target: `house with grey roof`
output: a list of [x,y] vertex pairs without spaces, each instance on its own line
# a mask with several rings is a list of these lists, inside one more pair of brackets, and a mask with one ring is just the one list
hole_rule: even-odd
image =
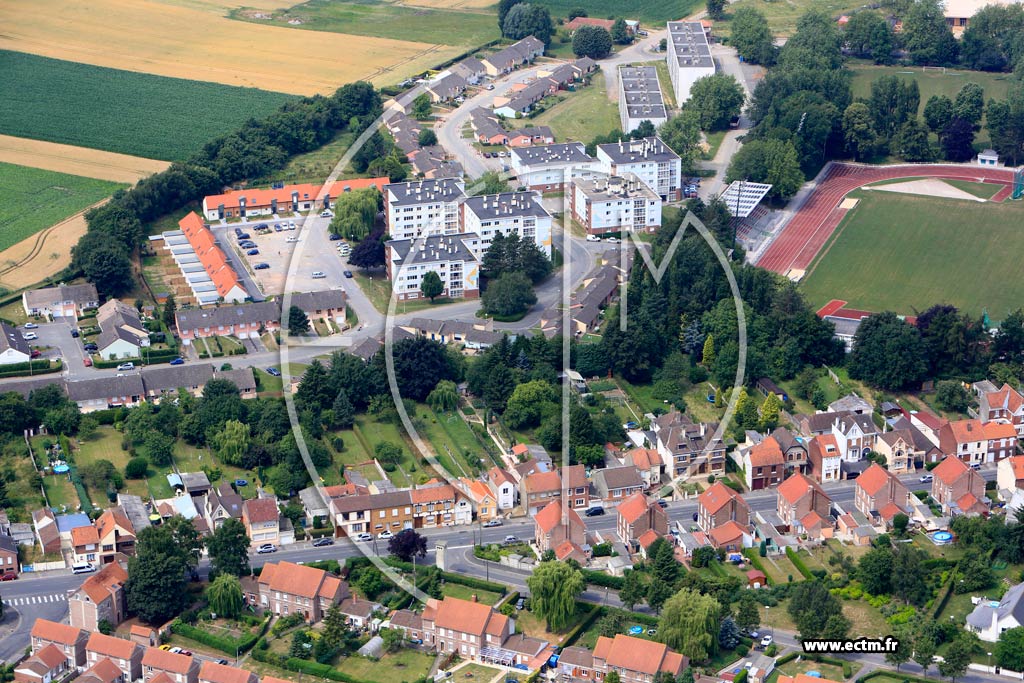
[[559,84],[554,80],[546,77],[537,79],[521,90],[515,92],[507,99],[496,100],[494,110],[495,115],[507,118],[515,118],[530,111],[534,105],[549,95],[554,94],[559,88]]
[[257,338],[262,332],[279,330],[281,317],[279,303],[271,301],[253,303],[236,305],[221,305],[213,308],[180,310],[175,313],[176,326],[179,337],[185,345],[190,345],[193,339],[215,336],[232,336],[239,339]]
[[421,177],[429,179],[446,178],[462,178],[464,174],[464,169],[458,161],[448,158],[446,151],[439,144],[426,147],[422,147],[409,156],[409,160],[414,172]]
[[1024,583],[1019,583],[1008,590],[1000,600],[983,598],[966,618],[966,629],[977,634],[980,639],[987,642],[997,642],[1001,634],[1010,629],[1024,626]]
[[527,37],[511,45],[492,55],[486,57],[481,60],[487,74],[492,77],[506,74],[523,65],[531,62],[544,53],[544,43],[532,35]]
[[341,325],[346,325],[346,294],[341,288],[308,292],[297,292],[291,294],[290,305],[300,307],[311,321],[318,320],[331,320]]
[[204,385],[214,376],[212,364],[206,363],[189,363],[181,366],[151,366],[143,368],[140,373],[145,391],[146,400],[157,402],[165,395],[177,395],[178,391],[183,389],[195,396],[200,396]]
[[104,359],[117,359],[136,358],[140,356],[140,350],[150,346],[149,332],[142,322],[138,312],[135,308],[116,300],[111,300],[102,305],[97,312],[97,323],[101,331],[97,341],[99,356]]
[[454,73],[449,70],[441,74],[436,78],[425,86],[425,90],[430,96],[432,102],[437,103],[444,103],[452,101],[464,93],[468,84],[466,80],[460,75]]
[[373,337],[368,337],[347,348],[347,352],[368,362],[382,347],[381,342]]
[[504,334],[493,330],[493,321],[489,320],[468,321],[452,320],[435,320],[424,318],[414,318],[408,323],[401,325],[402,329],[444,344],[462,344],[468,349],[485,349],[499,342]]
[[65,387],[69,398],[78,404],[80,411],[84,413],[118,407],[135,407],[145,399],[145,391],[141,375],[133,373],[116,376],[107,376],[66,382]]
[[451,72],[461,77],[470,85],[476,85],[486,76],[487,72],[485,65],[478,59],[474,57],[468,57],[457,63],[450,68]]
[[55,318],[63,317],[76,318],[82,315],[88,310],[99,306],[99,298],[95,285],[88,283],[83,284],[71,285],[62,284],[56,287],[28,290],[23,293],[22,297],[23,307],[27,316],[43,316]]
[[0,365],[4,365],[28,362],[31,358],[31,346],[15,328],[6,322],[0,321]]
[[592,476],[592,481],[598,497],[602,499],[606,504],[616,504],[633,494],[644,491],[644,483],[637,469],[631,465],[597,470]]

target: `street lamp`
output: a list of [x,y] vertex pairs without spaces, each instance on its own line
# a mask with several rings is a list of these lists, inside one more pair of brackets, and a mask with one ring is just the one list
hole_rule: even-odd
[[991,673],[992,667],[991,658],[992,656],[992,652],[987,652],[988,661],[988,665]]

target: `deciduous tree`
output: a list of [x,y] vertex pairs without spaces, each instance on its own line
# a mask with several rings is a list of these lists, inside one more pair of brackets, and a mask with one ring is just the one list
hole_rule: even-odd
[[766,66],[774,65],[776,54],[776,50],[771,32],[766,18],[762,13],[752,7],[742,7],[735,10],[731,22],[731,34],[730,41],[736,48],[740,57],[749,62]]
[[715,131],[728,129],[731,118],[739,115],[745,99],[743,89],[733,75],[718,73],[697,79],[691,87],[690,96],[687,106],[697,112],[701,129],[708,131]]
[[412,529],[405,529],[391,538],[388,543],[388,549],[389,553],[401,561],[408,562],[414,558],[418,558],[422,559],[426,554],[426,538]]
[[423,296],[428,297],[432,302],[444,292],[444,284],[437,272],[430,270],[422,276],[420,289]]
[[531,610],[546,621],[547,631],[560,631],[566,627],[575,609],[575,601],[584,588],[584,580],[580,571],[563,562],[542,562],[526,580],[531,596]]
[[215,573],[225,573],[240,577],[249,573],[249,550],[250,542],[244,526],[239,520],[231,518],[224,521],[206,540],[206,547]]
[[664,605],[658,626],[659,639],[670,647],[697,662],[708,661],[717,651],[721,605],[712,597],[684,588],[673,595]]
[[608,56],[612,49],[613,41],[609,32],[602,27],[585,25],[578,28],[573,35],[572,46],[573,53],[578,57],[588,57],[594,59],[600,59]]

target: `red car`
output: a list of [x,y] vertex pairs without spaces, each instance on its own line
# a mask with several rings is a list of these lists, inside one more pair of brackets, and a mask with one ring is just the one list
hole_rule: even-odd
[[0,581],[9,581],[16,580],[19,576],[15,573],[6,573],[0,576]]
[[93,360],[89,357],[87,356],[83,358],[83,362],[86,367],[91,367],[93,364]]

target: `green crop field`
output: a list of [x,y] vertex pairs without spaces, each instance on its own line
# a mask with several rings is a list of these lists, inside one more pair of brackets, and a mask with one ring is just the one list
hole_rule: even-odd
[[0,251],[64,219],[109,196],[125,185],[108,181],[64,174],[40,169],[0,163]]
[[671,20],[676,20],[686,17],[699,8],[703,8],[704,3],[697,0],[637,0],[633,2],[625,3],[618,0],[588,0],[584,3],[577,0],[537,0],[538,4],[548,7],[554,17],[565,17],[571,10],[582,7],[586,9],[590,17],[599,18],[623,18],[640,20],[649,26]]
[[975,316],[985,309],[996,322],[1022,305],[1024,285],[1019,276],[1019,254],[1024,247],[1024,206],[1017,203],[986,204],[942,198],[859,191],[850,194],[861,201],[848,214],[801,284],[808,299],[816,307],[834,298],[848,300],[850,307],[875,311],[890,310],[911,315],[938,303],[950,303]]
[[[312,0],[273,14],[272,24],[304,30],[316,30],[416,42],[465,46],[477,46],[501,37],[495,13],[490,11],[468,11],[421,7],[410,7],[377,0],[359,0],[355,2],[339,2],[335,0]],[[231,11],[231,18],[265,24],[269,23],[266,18],[253,18],[250,10],[243,8]],[[302,22],[295,25],[291,21]]]
[[855,0],[789,0],[785,2],[777,2],[773,0],[736,0],[727,5],[726,21],[715,22],[713,33],[718,36],[730,35],[730,25],[728,20],[736,10],[745,7],[753,7],[765,16],[771,30],[776,36],[789,36],[794,33],[798,19],[812,7],[835,17],[860,7],[864,4]]
[[236,130],[247,119],[265,116],[293,97],[285,94],[118,70],[0,50],[0,70],[5,76],[0,82],[0,133],[165,160],[180,160],[186,158],[216,136]]

